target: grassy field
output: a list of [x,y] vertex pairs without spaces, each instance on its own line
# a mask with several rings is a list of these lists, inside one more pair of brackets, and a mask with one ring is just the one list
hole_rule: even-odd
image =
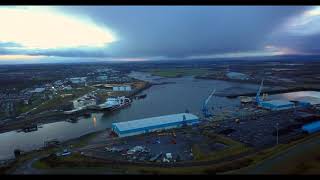
[[[259,152],[242,158],[208,165],[203,165],[183,167],[154,167],[130,165],[126,165],[126,166],[100,162],[99,160],[86,157],[76,154],[65,158],[52,161],[50,165],[43,162],[37,162],[34,166],[41,169],[56,168],[78,169],[79,168],[104,168],[111,171],[124,172],[131,174],[207,174],[226,173],[237,174],[245,172],[237,169],[251,166],[258,163],[267,158],[285,150],[295,144],[301,142],[301,140],[299,140],[289,144],[282,144]],[[314,173],[318,173],[320,154],[320,145],[312,151],[315,153],[310,153],[306,156],[297,157],[299,160],[295,159],[294,162],[283,162],[282,166],[290,166],[291,167],[290,171],[294,173],[306,173],[304,172]],[[222,136],[215,136],[215,141],[219,141],[226,144],[232,145],[237,148],[233,149],[232,151],[227,149],[223,151],[219,152],[215,155],[211,154],[207,155],[199,155],[200,159],[212,160],[228,156],[239,153],[238,149],[242,149],[241,143],[235,142]],[[202,150],[196,148],[192,150],[194,154]]]
[[197,144],[194,144],[192,148],[192,151],[194,155],[195,160],[200,161],[205,161],[222,159],[228,157],[240,154],[248,151],[252,149],[239,142],[235,141],[231,139],[220,135],[212,134],[208,134],[211,140],[210,141],[205,143],[219,143],[223,144],[227,146],[226,148],[208,153],[203,153]]
[[[280,144],[277,146],[272,147],[251,155],[246,156],[242,158],[231,161],[227,161],[222,163],[203,166],[181,167],[170,168],[152,167],[134,167],[128,168],[134,171],[149,174],[214,174],[219,173],[234,174],[238,174],[249,173],[246,171],[244,171],[246,168],[254,165],[272,156],[287,149],[295,144],[296,144],[302,141],[300,140],[287,144]],[[281,163],[282,164],[276,165],[283,167],[279,169],[287,170],[285,172],[294,173],[318,173],[320,165],[320,144],[319,148],[315,148],[312,153],[307,154],[290,161]],[[193,150],[194,154],[198,150]],[[287,171],[289,169],[286,167],[290,167],[290,171]],[[211,159],[210,155],[206,155]],[[225,142],[226,139],[222,140]]]
[[[47,155],[54,153],[58,151],[62,151],[63,147],[72,145],[73,148],[80,147],[84,146],[85,145],[93,138],[98,134],[102,132],[100,131],[92,133],[80,137],[75,139],[73,139],[63,143],[61,147],[56,147],[46,148],[41,150],[37,150],[33,151],[23,154],[18,158],[8,167],[6,167],[0,168],[0,174],[9,174],[22,164],[32,159],[40,156]],[[37,161],[32,165],[34,168],[45,169],[49,168],[48,164],[47,164],[42,161]]]
[[[309,149],[302,150],[299,155],[292,156],[278,163],[272,165],[272,169],[268,170],[273,173],[288,174],[310,174],[319,173],[320,163],[320,144],[316,144],[316,145]],[[285,152],[289,149],[294,148],[300,144],[313,139],[314,138],[319,138],[320,134],[319,133],[297,140],[293,141],[288,144],[280,144],[271,148],[266,149],[255,154],[249,156],[245,158],[252,161],[249,166],[235,171],[227,172],[233,174],[246,174],[251,172],[258,164],[262,163],[266,160],[279,155],[280,153]]]
[[21,102],[17,104],[16,109],[16,110],[18,114],[27,112],[28,111],[34,108],[35,107],[36,107],[43,102],[43,101],[40,96],[33,96],[30,98],[30,102],[32,102],[32,104],[27,104],[29,105],[24,104]]
[[105,162],[101,160],[93,159],[82,155],[78,153],[74,153],[71,155],[66,157],[62,157],[50,156],[46,158],[44,158],[38,161],[33,164],[33,167],[40,169],[55,168],[59,167],[59,168],[78,167],[101,167],[105,166]]
[[[214,174],[219,173],[234,174],[249,173],[246,169],[259,163],[266,159],[276,155],[299,143],[303,142],[307,139],[312,137],[312,136],[294,141],[288,144],[281,144],[249,155],[244,157],[229,161],[224,161],[220,163],[207,164],[206,161],[213,160],[218,160],[225,157],[229,157],[249,150],[251,149],[240,143],[223,136],[212,134],[207,134],[212,140],[212,142],[219,142],[229,146],[227,148],[207,154],[202,152],[200,146],[195,145],[192,150],[197,162],[203,162],[208,165],[199,165],[184,167],[154,167],[138,165],[118,165],[111,163],[102,162],[102,160],[86,157],[76,153],[68,157],[58,159],[52,157],[43,161],[39,161],[34,164],[34,167],[42,169],[54,168],[55,169],[63,168],[71,170],[75,170],[80,168],[105,169],[109,171],[115,171],[119,173],[142,174]],[[303,155],[284,161],[279,164],[275,165],[275,168],[283,170],[288,173],[318,173],[320,165],[320,144],[312,149],[308,149]],[[81,146],[85,145],[95,134],[83,136],[80,140],[75,141],[72,143],[74,147],[78,145]],[[315,136],[317,139],[319,136]]]
[[58,150],[57,148],[47,148],[49,149],[38,150],[30,152],[29,153],[23,154],[17,158],[15,160],[9,167],[5,167],[3,171],[1,172],[0,170],[0,174],[9,174],[15,170],[19,166],[27,161],[37,157],[45,154],[49,154],[54,152]]
[[158,76],[169,78],[172,78],[186,76],[197,76],[204,75],[210,72],[210,70],[206,68],[178,68],[174,69],[151,69],[146,71],[149,72],[153,75]]
[[[42,97],[38,96],[32,97],[31,100],[32,104],[26,105],[22,103],[17,104],[16,109],[18,114],[27,112],[28,111],[34,108],[38,108],[34,110],[32,110],[32,114],[36,114],[41,112],[43,111],[56,109],[59,107],[68,103],[72,100],[85,94],[91,91],[95,90],[95,88],[91,87],[83,87],[85,88],[78,89],[66,90],[59,93],[58,95],[54,96],[53,99],[45,101],[40,98]],[[72,94],[72,96],[62,97],[59,94],[68,94]]]
[[269,170],[275,173],[286,174],[319,174],[320,162],[320,144],[315,145],[317,146],[313,146],[313,148],[304,150],[303,152],[298,155],[293,157],[287,158],[285,160],[273,165],[271,170]]
[[63,105],[67,104],[74,99],[84,95],[91,91],[95,90],[95,88],[89,87],[83,87],[85,88],[78,89],[74,89],[66,91],[60,94],[72,94],[72,96],[63,97],[59,96],[57,96],[50,100],[46,101],[38,107],[37,108],[37,109],[31,112],[34,114],[36,114],[46,110],[49,110],[56,109],[62,106]]
[[[69,165],[72,161],[78,162],[76,163],[80,164],[75,166],[84,166],[84,164],[81,165],[81,162],[78,161],[80,160],[83,162],[89,161],[94,162],[92,159],[86,158],[77,153],[75,153],[70,156],[63,159],[55,159],[55,161],[52,161],[52,157],[47,161],[49,159],[40,160],[35,162],[33,165],[34,168],[42,169],[46,169],[52,167],[52,163],[54,162],[55,164],[53,166],[58,167],[63,166],[61,167],[65,167],[65,165],[63,165],[63,161],[68,161]],[[63,142],[63,146],[59,148],[56,148],[52,149],[56,152],[57,151],[61,151],[64,149],[63,147],[68,146],[72,147],[73,148],[79,148],[89,144],[87,143],[99,134],[103,132],[102,131],[98,131],[88,134],[84,135],[78,138],[70,140],[64,143]],[[53,152],[52,150],[51,153]],[[70,165],[73,166],[75,165]]]

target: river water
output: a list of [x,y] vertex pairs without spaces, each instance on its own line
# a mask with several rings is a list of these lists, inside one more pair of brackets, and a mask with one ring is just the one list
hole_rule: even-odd
[[[239,87],[252,91],[256,91],[260,85],[239,83],[214,80],[202,80],[191,77],[173,78],[162,78],[139,72],[132,72],[129,76],[156,83],[171,82],[167,84],[155,85],[144,91],[140,94],[148,94],[145,99],[136,100],[128,107],[112,113],[94,113],[91,118],[82,118],[76,123],[71,123],[64,121],[56,122],[42,125],[37,131],[26,133],[22,132],[12,131],[0,134],[0,160],[5,159],[12,158],[14,149],[18,148],[23,150],[28,151],[43,147],[44,141],[51,139],[56,139],[63,141],[75,138],[93,132],[109,128],[113,122],[127,121],[141,118],[185,112],[187,108],[189,112],[200,116],[202,104],[214,88],[218,94],[232,89],[236,92]],[[214,96],[209,103],[209,108],[217,114],[220,108],[232,110],[240,105],[239,99],[229,99],[224,97]]]

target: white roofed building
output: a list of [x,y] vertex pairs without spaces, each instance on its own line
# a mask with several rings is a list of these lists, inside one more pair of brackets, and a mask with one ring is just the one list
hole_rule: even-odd
[[199,119],[200,118],[195,115],[188,113],[182,113],[178,114],[167,115],[155,117],[141,119],[129,121],[116,123],[112,123],[112,130],[120,137],[130,136],[135,135],[151,132],[166,129],[177,128],[182,126],[185,125],[191,125],[199,123]]

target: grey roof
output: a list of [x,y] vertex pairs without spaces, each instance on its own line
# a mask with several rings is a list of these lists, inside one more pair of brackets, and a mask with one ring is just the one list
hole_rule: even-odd
[[197,120],[199,119],[197,116],[190,113],[182,113],[178,114],[174,114],[161,116],[148,118],[140,119],[130,121],[115,123],[111,123],[115,126],[121,131],[123,131],[141,128],[145,128],[147,127],[161,125],[170,123],[181,122],[183,121],[183,115],[185,115],[186,121],[191,120]]
[[45,91],[45,88],[36,88],[31,92],[41,92]]
[[315,97],[311,96],[302,96],[304,97],[299,97],[294,100],[296,100],[300,101],[307,102],[313,105],[318,104],[320,104],[320,98]]
[[294,104],[294,103],[289,101],[283,100],[271,100],[269,101],[263,101],[263,103],[267,104],[271,104],[276,106],[289,105]]

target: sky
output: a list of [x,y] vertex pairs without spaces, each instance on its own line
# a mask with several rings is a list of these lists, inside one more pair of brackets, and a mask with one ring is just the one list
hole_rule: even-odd
[[31,63],[44,62],[70,62],[93,61],[133,61],[166,60],[211,59],[227,58],[273,56],[282,55],[318,55],[320,51],[318,44],[320,37],[320,7],[314,6],[6,6],[0,6],[0,62],[27,62]]

